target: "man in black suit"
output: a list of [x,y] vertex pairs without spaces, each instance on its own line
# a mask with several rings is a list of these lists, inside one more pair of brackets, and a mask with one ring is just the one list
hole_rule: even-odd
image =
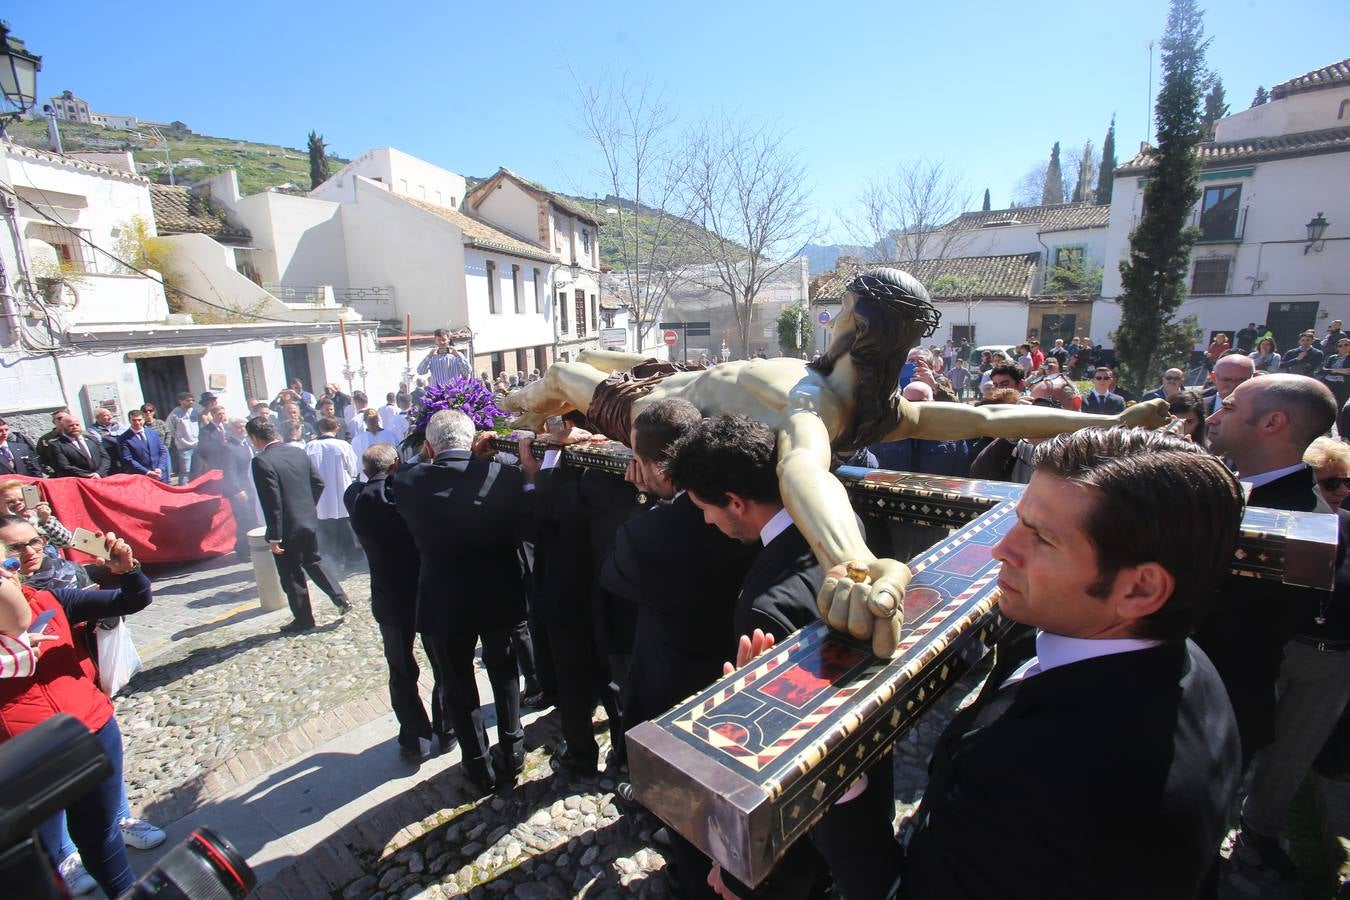
[[124,473],[146,475],[168,484],[170,472],[168,450],[154,429],[146,427],[145,415],[140,409],[133,409],[128,416],[129,427],[118,435],[115,443]]
[[1098,367],[1093,373],[1093,390],[1083,396],[1081,411],[1085,413],[1104,414],[1117,414],[1125,410],[1125,399],[1112,391],[1115,381],[1114,373],[1108,367]]
[[[510,785],[524,765],[523,731],[519,710],[519,674],[510,632],[525,619],[524,586],[518,553],[519,535],[526,521],[526,483],[520,469],[473,457],[474,425],[462,412],[445,410],[433,415],[426,429],[426,443],[435,456],[430,463],[408,467],[394,475],[393,490],[397,510],[404,520],[420,555],[416,623],[433,670],[433,723],[452,726],[461,749],[464,773],[483,791]],[[492,754],[482,720],[473,664],[475,646],[480,638],[497,714],[498,746]],[[437,735],[444,747],[449,737],[443,732]]]
[[230,503],[236,527],[235,552],[242,561],[250,561],[251,550],[248,540],[248,532],[256,527],[256,493],[250,471],[253,454],[247,443],[246,421],[237,418],[228,421],[226,427],[226,440],[220,451],[219,465],[222,470],[222,485],[223,493]]
[[[682,435],[698,428],[703,416],[686,400],[664,399],[647,405],[634,421],[629,438],[634,455],[627,478],[649,496],[669,501],[631,519],[617,530],[613,548],[601,564],[599,581],[607,591],[636,605],[637,615],[631,663],[622,704],[625,729],[664,713],[678,701],[720,678],[723,662],[735,658],[736,638],[732,619],[738,591],[754,555],[754,548],[728,537],[708,523],[688,493],[678,493],[666,470],[669,446]],[[702,896],[709,863],[696,848],[677,835],[672,835],[678,878],[687,895]],[[620,784],[619,797],[632,797],[630,784]]]
[[[367,482],[351,482],[343,496],[351,525],[366,555],[370,574],[372,612],[378,626],[389,674],[390,703],[400,727],[397,740],[402,758],[417,762],[429,751],[433,728],[417,688],[419,669],[413,652],[416,633],[416,606],[421,556],[405,522],[394,505],[389,481],[401,464],[396,450],[388,444],[376,444],[366,450],[361,459]],[[440,732],[447,727],[438,723]]]
[[[1036,448],[1035,473],[1017,506],[1017,521],[996,546],[1002,614],[1027,627],[999,646],[995,666],[976,702],[956,715],[935,746],[928,783],[905,854],[888,835],[893,803],[876,808],[869,829],[854,828],[855,840],[826,852],[833,872],[846,878],[871,873],[848,898],[897,895],[914,898],[1054,897],[1194,898],[1216,855],[1241,772],[1237,727],[1221,681],[1203,652],[1186,638],[1230,567],[1243,510],[1242,488],[1218,459],[1172,435],[1117,428],[1087,430],[1050,439]],[[851,801],[837,804],[823,822],[852,815]],[[847,581],[842,566],[827,573],[825,588]],[[871,616],[863,596],[857,614]]]
[[52,470],[55,477],[101,478],[109,474],[110,462],[102,447],[101,442],[84,434],[83,427],[78,419],[67,410],[57,414],[55,421],[58,436],[46,445],[46,463]]
[[267,540],[276,559],[277,570],[295,620],[280,629],[287,634],[312,629],[315,625],[306,580],[306,573],[327,594],[343,616],[350,611],[351,605],[340,584],[323,563],[317,544],[318,523],[316,505],[325,487],[303,450],[283,445],[271,423],[254,418],[247,423],[246,430],[256,452],[251,464],[251,472],[263,514]]
[[[1223,400],[1221,408],[1208,419],[1211,450],[1232,460],[1243,483],[1252,485],[1248,501],[1251,506],[1306,512],[1332,513],[1317,488],[1315,471],[1302,461],[1308,445],[1331,427],[1338,410],[1328,387],[1308,377],[1278,373],[1242,382]],[[1195,636],[1224,678],[1241,730],[1245,763],[1273,741],[1276,731],[1277,685],[1286,646],[1327,592],[1289,586],[1253,583],[1253,579],[1229,578],[1224,589],[1224,602],[1203,621]],[[1266,834],[1249,826],[1244,817],[1240,839],[1264,864],[1278,871],[1292,872],[1292,863],[1277,842],[1278,834]],[[1260,810],[1256,822],[1264,826],[1278,818],[1269,810]]]
[[4,419],[0,417],[0,475],[20,475],[38,478],[46,477],[34,443],[25,435],[17,431],[13,431]]
[[199,458],[201,471],[223,468],[223,450],[227,436],[227,422],[228,416],[224,407],[216,403],[202,414],[202,424],[199,431],[198,445],[196,454]]
[[[1324,352],[1315,346],[1315,335],[1313,331],[1309,330],[1302,333],[1299,337],[1298,346],[1285,353],[1280,366],[1280,372],[1287,374],[1294,374],[1312,376],[1323,366]],[[1330,349],[1335,349],[1333,344]]]
[[779,641],[818,618],[816,595],[823,579],[822,568],[782,503],[776,471],[777,447],[773,430],[744,416],[723,415],[703,420],[699,426],[673,443],[667,470],[671,479],[703,513],[706,522],[715,526],[725,535],[758,551],[742,582],[733,613],[733,630],[736,635],[752,635],[756,627]]

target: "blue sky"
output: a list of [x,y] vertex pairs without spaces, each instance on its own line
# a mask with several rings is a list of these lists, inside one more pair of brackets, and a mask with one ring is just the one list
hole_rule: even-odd
[[[570,65],[584,80],[623,71],[663,85],[681,116],[691,120],[720,109],[774,121],[802,154],[827,238],[844,239],[834,214],[851,203],[868,177],[915,157],[938,158],[962,173],[976,208],[985,186],[1004,207],[1017,180],[1059,140],[1066,147],[1101,141],[1114,111],[1119,157],[1127,158],[1147,133],[1148,42],[1163,32],[1167,0],[1113,4],[977,0],[805,3],[716,2],[460,3],[327,3],[123,4],[10,0],[4,13],[14,33],[45,58],[38,86],[45,96],[70,88],[99,111],[186,122],[197,132],[303,147],[306,132],[317,129],[337,154],[351,158],[371,147],[391,145],[463,174],[486,175],[501,164],[561,190],[603,190],[593,150],[574,125]],[[1258,83],[1267,86],[1350,55],[1350,4],[1343,0],[1213,0],[1205,5],[1210,65],[1222,75],[1233,110],[1247,107]]]

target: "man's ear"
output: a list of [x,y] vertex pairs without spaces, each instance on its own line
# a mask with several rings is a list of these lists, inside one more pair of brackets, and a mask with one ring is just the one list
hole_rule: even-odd
[[1114,601],[1117,612],[1122,618],[1133,620],[1142,619],[1156,612],[1164,606],[1175,590],[1175,577],[1165,568],[1157,562],[1147,562],[1122,570],[1117,576]]
[[727,492],[728,502],[727,506],[729,510],[738,517],[743,516],[748,509],[748,503],[745,498],[740,495],[733,492]]

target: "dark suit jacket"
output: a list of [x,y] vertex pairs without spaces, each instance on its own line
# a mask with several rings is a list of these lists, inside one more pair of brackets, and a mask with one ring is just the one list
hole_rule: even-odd
[[213,423],[208,422],[201,425],[196,456],[201,460],[202,470],[223,468],[222,456],[226,438],[225,431]]
[[[1274,738],[1275,684],[1283,657],[1282,649],[1326,592],[1240,577],[1229,577],[1221,588],[1218,602],[1196,629],[1195,640],[1214,663],[1228,690],[1242,736],[1244,753],[1249,757]],[[1248,506],[1308,512],[1331,512],[1318,491],[1313,469],[1306,467],[1250,491]]]
[[684,697],[720,678],[722,662],[735,660],[736,640],[733,627],[734,604],[756,548],[727,537],[703,520],[703,514],[686,495],[680,495],[671,504],[655,508],[630,520],[617,531],[614,547],[601,565],[600,581],[607,590],[638,605],[638,614],[628,686],[623,703],[625,728],[661,714]]
[[41,460],[33,442],[24,435],[11,430],[7,444],[13,458],[13,465],[8,464],[0,456],[0,474],[27,476],[37,478],[45,477]]
[[414,630],[420,566],[419,552],[404,520],[394,505],[386,475],[380,475],[364,483],[357,481],[348,486],[343,499],[349,514],[350,524],[365,552],[370,570],[372,611],[377,623],[409,631]]
[[93,472],[105,477],[110,471],[110,461],[104,451],[100,440],[95,436],[83,433],[79,439],[89,450],[88,457],[73,443],[62,437],[46,444],[46,461],[53,471],[56,477],[86,477]]
[[324,489],[324,482],[311,465],[308,457],[303,450],[277,442],[268,446],[252,459],[251,468],[256,491],[263,515],[263,524],[266,528],[265,537],[268,541],[289,539],[305,532],[316,532],[318,527],[316,505]]
[[247,500],[251,502],[257,496],[250,472],[250,466],[253,455],[243,443],[227,439],[221,450],[222,487],[224,495],[228,498],[235,498],[242,490],[247,496]]
[[117,439],[118,454],[124,472],[130,473],[145,474],[151,469],[159,468],[161,475],[160,480],[167,483],[170,475],[170,466],[168,450],[164,445],[159,435],[153,428],[146,427],[141,431],[144,441],[129,428],[120,434]]
[[509,628],[525,620],[524,588],[518,549],[520,534],[529,513],[522,472],[516,468],[469,458],[468,451],[444,451],[434,461],[401,469],[394,477],[393,492],[397,507],[420,554],[416,628],[421,633],[442,634],[456,628],[470,628],[481,632]]
[[816,596],[823,580],[823,571],[798,527],[794,523],[773,539],[757,553],[746,574],[735,607],[733,632],[737,635],[749,635],[757,627],[774,636],[780,644],[790,634],[819,618]]
[[900,882],[901,896],[919,898],[1056,897],[1192,898],[1227,829],[1226,818],[1242,772],[1235,721],[1218,676],[1203,653],[1190,642],[1170,642],[1148,649],[1086,660],[1045,671],[1001,692],[999,686],[1035,649],[1031,634],[1004,647],[978,701],[954,718],[935,746],[928,783]]
[[1108,393],[1104,399],[1099,399],[1095,391],[1088,391],[1082,398],[1082,412],[1096,414],[1113,415],[1125,411],[1125,399],[1116,393]]

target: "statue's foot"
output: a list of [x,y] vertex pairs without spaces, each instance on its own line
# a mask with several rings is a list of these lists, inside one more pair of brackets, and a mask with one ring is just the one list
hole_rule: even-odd
[[508,427],[516,431],[529,431],[537,434],[545,432],[545,423],[548,416],[540,413],[527,411],[509,422]]

